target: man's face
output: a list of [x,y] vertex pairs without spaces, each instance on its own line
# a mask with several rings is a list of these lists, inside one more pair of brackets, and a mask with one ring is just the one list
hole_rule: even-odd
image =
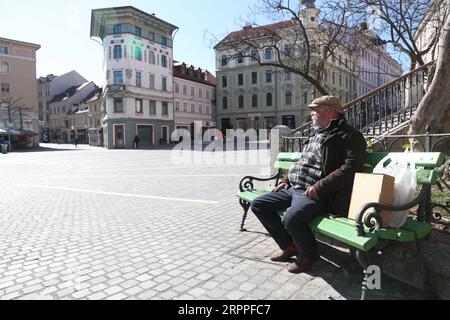
[[336,118],[336,112],[332,110],[333,109],[326,106],[317,106],[312,110],[311,115],[313,123],[321,128],[325,128],[328,127],[331,121],[332,120]]

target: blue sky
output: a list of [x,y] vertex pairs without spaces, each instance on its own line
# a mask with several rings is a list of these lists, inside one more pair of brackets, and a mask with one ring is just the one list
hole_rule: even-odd
[[216,0],[165,0],[161,1],[153,0],[127,0],[46,0],[36,1],[26,0],[12,1],[0,0],[0,37],[40,44],[41,48],[37,54],[37,76],[44,76],[50,73],[57,75],[76,70],[87,79],[94,81],[99,85],[103,84],[102,63],[102,48],[98,43],[90,39],[91,9],[130,5],[149,13],[155,13],[157,17],[172,23],[180,28],[175,37],[174,52],[174,60],[183,61],[208,70],[215,75],[214,51],[210,43],[214,36],[218,38],[223,37],[230,32],[240,29],[244,25],[242,17],[247,18],[250,9],[258,0],[233,0],[223,3]]

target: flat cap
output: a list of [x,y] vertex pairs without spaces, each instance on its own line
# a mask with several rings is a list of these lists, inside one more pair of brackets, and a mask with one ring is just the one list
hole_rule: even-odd
[[343,106],[341,101],[339,97],[333,96],[322,96],[312,101],[312,102],[308,107],[312,108],[312,109],[319,106],[328,106],[336,109],[340,112],[343,112]]

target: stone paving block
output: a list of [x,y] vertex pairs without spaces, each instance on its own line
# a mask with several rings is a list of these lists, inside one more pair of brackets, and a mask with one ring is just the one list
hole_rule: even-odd
[[104,293],[102,292],[98,292],[96,293],[95,293],[87,297],[90,300],[101,300],[108,296]]
[[138,295],[138,298],[143,300],[147,300],[153,298],[151,297],[155,297],[158,293],[158,292],[153,290],[150,290],[146,291]]
[[6,295],[0,295],[0,300],[12,300],[21,296],[22,294],[20,292],[16,291],[11,293],[10,293]]
[[134,287],[128,289],[124,291],[125,294],[129,296],[134,296],[138,294],[144,290],[144,289],[138,286],[134,286]]
[[104,290],[104,292],[108,295],[113,295],[119,292],[124,291],[122,290],[124,289],[119,286],[111,286],[113,287],[109,287]]
[[72,297],[75,299],[80,299],[84,298],[89,295],[91,294],[90,290],[86,289],[82,289],[84,290],[78,291],[72,294]]

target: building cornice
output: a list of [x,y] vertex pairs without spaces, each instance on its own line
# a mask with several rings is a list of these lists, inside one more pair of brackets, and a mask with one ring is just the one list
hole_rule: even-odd
[[180,28],[163,20],[158,18],[154,15],[150,14],[131,6],[124,6],[122,7],[118,7],[95,9],[92,10],[91,19],[91,29],[90,33],[91,37],[98,37],[102,38],[103,33],[102,30],[105,24],[105,20],[110,17],[127,16],[140,19],[145,23],[155,26],[163,30],[168,30],[172,34],[176,30]]

